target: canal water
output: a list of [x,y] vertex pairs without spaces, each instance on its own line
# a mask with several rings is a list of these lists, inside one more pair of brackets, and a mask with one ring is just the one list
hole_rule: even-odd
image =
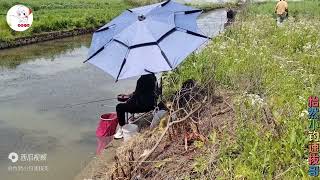
[[[79,36],[40,43],[6,50],[0,50],[0,169],[1,179],[12,180],[20,179],[27,180],[41,180],[72,179],[94,156],[96,144],[95,130],[100,114],[115,111],[115,106],[117,102],[113,100],[70,107],[70,105],[114,97],[120,93],[128,93],[134,90],[136,78],[116,82],[110,76],[92,65],[82,63],[87,54],[91,39],[91,35]],[[226,10],[217,10],[201,16],[198,21],[199,26],[204,33],[209,36],[215,36],[222,30],[226,21]],[[39,153],[43,158],[39,161],[20,161],[13,163],[7,158],[10,152],[37,156]],[[13,166],[38,166],[47,167],[49,171],[11,171],[7,169]]]

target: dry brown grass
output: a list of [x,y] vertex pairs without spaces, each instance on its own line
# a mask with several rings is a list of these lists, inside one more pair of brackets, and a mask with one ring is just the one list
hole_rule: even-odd
[[[199,111],[186,121],[173,125],[165,135],[156,148],[144,162],[141,161],[146,154],[152,149],[159,140],[159,138],[164,131],[161,127],[153,130],[146,130],[117,149],[115,161],[111,163],[105,162],[106,167],[97,172],[99,176],[95,175],[93,179],[131,179],[134,177],[144,179],[180,179],[186,176],[193,176],[194,161],[200,154],[204,153],[204,149],[198,148],[193,142],[200,141],[211,148],[205,152],[210,154],[210,166],[214,166],[217,160],[219,148],[219,138],[226,138],[219,135],[225,134],[227,130],[232,138],[234,132],[235,126],[233,122],[234,113],[231,105],[232,93],[225,93],[212,97],[212,101],[208,101]],[[213,143],[209,143],[209,135],[214,131],[217,135],[217,141]],[[212,178],[219,172],[211,172]],[[193,136],[195,132],[200,136]],[[135,170],[141,162],[136,172]]]
[[[95,160],[96,165],[91,167],[86,174],[86,178],[97,179],[121,179],[125,180],[134,179],[180,179],[184,177],[201,177],[201,174],[195,173],[195,163],[198,157],[205,153],[209,156],[207,167],[210,168],[217,163],[221,144],[219,139],[226,138],[230,138],[231,142],[235,132],[234,113],[234,109],[232,105],[232,98],[233,94],[225,91],[215,91],[214,82],[209,81],[201,87],[197,85],[190,88],[189,85],[177,92],[168,101],[171,103],[169,115],[165,119],[167,123],[160,123],[160,126],[154,129],[143,129],[140,134],[125,142],[117,149],[112,160],[101,157]],[[220,172],[216,171],[206,173],[207,176],[215,177]],[[216,137],[213,143],[210,137],[213,131]],[[198,147],[200,142],[205,147]],[[224,135],[229,133],[230,137]]]

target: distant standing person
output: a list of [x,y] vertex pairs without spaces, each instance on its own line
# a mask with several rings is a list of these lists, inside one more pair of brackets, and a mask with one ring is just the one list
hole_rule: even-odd
[[234,20],[235,16],[235,11],[233,9],[229,8],[227,10],[227,16],[228,22],[232,22]]
[[284,20],[288,17],[288,2],[287,4],[286,0],[280,0],[277,4],[275,8],[275,12],[277,15],[277,24],[278,26],[282,24]]
[[236,12],[232,9],[230,7],[226,10],[227,12],[227,21],[224,25],[225,28],[233,23],[235,18]]

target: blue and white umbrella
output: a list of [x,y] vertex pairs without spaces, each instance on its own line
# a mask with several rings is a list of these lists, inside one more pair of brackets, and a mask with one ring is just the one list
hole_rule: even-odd
[[98,67],[111,75],[117,80],[151,73],[155,73],[173,70],[190,54],[209,39],[199,29],[196,22],[197,17],[201,14],[201,10],[186,6],[169,0],[164,2],[127,10],[107,24],[94,32],[88,58],[85,62],[88,62]]

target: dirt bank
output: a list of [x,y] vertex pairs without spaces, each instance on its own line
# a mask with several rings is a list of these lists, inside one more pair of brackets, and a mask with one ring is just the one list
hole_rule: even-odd
[[[210,146],[211,152],[207,151],[205,153],[212,153],[210,163],[214,163],[218,155],[217,153],[220,148],[219,139],[224,137],[220,136],[227,132],[230,136],[231,140],[235,130],[233,103],[233,93],[225,90],[213,97],[212,101],[208,101],[199,112],[202,112],[200,116],[196,115],[183,122],[180,122],[167,129],[160,126],[153,130],[145,130],[138,136],[123,144],[118,148],[113,150],[112,145],[109,151],[115,151],[114,161],[110,163],[110,159],[106,159],[102,157],[95,159],[76,179],[82,179],[86,178],[93,179],[129,179],[133,177],[140,177],[143,179],[179,179],[187,177],[192,178],[196,177],[197,166],[193,162],[197,162],[197,158],[204,153],[203,146]],[[154,147],[154,150],[145,161],[144,158]],[[217,173],[213,171],[212,178]]]
[[46,41],[63,38],[73,36],[80,35],[93,32],[95,29],[96,28],[91,28],[85,29],[76,29],[65,31],[60,31],[44,33],[35,35],[30,37],[26,37],[18,38],[13,41],[7,42],[0,42],[0,49],[4,49],[16,47],[25,45],[30,44]]

